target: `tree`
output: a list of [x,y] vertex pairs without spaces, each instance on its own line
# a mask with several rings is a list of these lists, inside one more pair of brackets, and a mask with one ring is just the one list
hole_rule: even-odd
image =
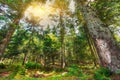
[[[1,3],[5,5],[8,5],[11,9],[17,12],[14,16],[15,16],[13,19],[11,24],[10,25],[9,30],[6,35],[6,36],[2,41],[0,45],[0,55],[3,55],[4,52],[12,36],[16,29],[16,26],[20,25],[19,24],[20,19],[24,16],[24,11],[26,8],[33,0],[21,0],[23,1],[16,0],[12,1],[14,0],[0,0],[0,4]],[[36,2],[42,2],[42,3],[47,1],[45,0],[36,0]]]
[[53,34],[51,33],[49,33],[44,36],[43,50],[45,58],[45,66],[49,65],[51,59],[52,61],[53,66],[55,62],[55,60],[56,55],[59,55],[57,54],[59,47],[60,49],[60,44],[57,37]]
[[[6,47],[8,44],[15,30],[17,25],[18,25],[20,18],[21,20],[22,12],[24,10],[19,11],[16,7],[19,7],[17,6],[22,7],[22,5],[20,5],[14,4],[17,2],[15,1],[16,2],[12,1],[14,2],[7,0],[8,1],[0,0],[0,3],[6,4],[11,8],[14,10],[18,11],[17,17],[16,17],[11,21],[14,23],[11,23],[8,31],[5,38],[3,39],[0,45],[0,55],[3,55],[4,52]],[[20,3],[19,1],[18,4]],[[21,7],[21,9],[22,9],[22,8]],[[12,14],[12,16],[13,16],[13,15]]]
[[110,69],[112,70],[110,71],[116,72],[119,68],[120,70],[120,57],[118,56],[120,56],[119,52],[120,54],[120,50],[119,48],[115,42],[115,41],[110,31],[106,25],[98,18],[96,12],[90,7],[86,4],[87,2],[88,1],[80,0],[76,0],[76,3],[79,3],[78,6],[83,16],[85,21],[90,34],[90,36],[91,36],[96,48],[98,54],[101,61],[101,65],[104,67],[106,67]]
[[56,0],[55,1],[55,5],[53,7],[57,8],[59,11],[59,23],[60,31],[60,35],[61,49],[61,57],[60,55],[61,59],[61,67],[64,68],[65,68],[66,65],[65,60],[65,45],[64,41],[65,33],[65,27],[63,19],[64,15],[66,15],[68,12],[68,2],[65,0],[60,0],[62,1]]

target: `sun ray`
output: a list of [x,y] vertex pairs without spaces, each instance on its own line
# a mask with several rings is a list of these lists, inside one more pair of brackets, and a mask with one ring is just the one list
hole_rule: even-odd
[[25,11],[24,16],[29,22],[32,22],[33,21],[37,23],[40,23],[40,20],[43,19],[49,15],[52,14],[54,9],[49,5],[47,5],[35,2],[32,2]]

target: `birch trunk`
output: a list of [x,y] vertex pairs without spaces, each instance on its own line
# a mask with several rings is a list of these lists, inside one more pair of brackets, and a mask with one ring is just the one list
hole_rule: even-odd
[[109,68],[111,71],[116,72],[119,68],[120,70],[120,50],[116,43],[116,42],[113,37],[108,27],[106,26],[105,25],[97,16],[96,12],[88,6],[84,5],[80,4],[82,5],[79,5],[80,10],[82,14],[87,25],[88,31],[89,29],[90,36],[91,36],[94,43],[99,57],[101,61],[101,65],[104,67]]

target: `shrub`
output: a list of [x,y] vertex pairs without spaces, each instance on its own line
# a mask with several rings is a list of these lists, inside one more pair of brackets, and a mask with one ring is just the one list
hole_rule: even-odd
[[94,79],[97,80],[112,80],[108,77],[111,75],[111,71],[108,69],[105,68],[101,68],[99,69],[95,72]]
[[116,72],[116,74],[120,74],[120,70],[119,68]]
[[0,64],[0,69],[2,69],[6,68],[5,64],[1,63]]
[[29,62],[25,64],[25,67],[28,69],[36,69],[41,68],[41,64],[36,63],[32,62]]
[[25,74],[26,69],[24,67],[20,67],[22,68],[19,68],[18,74],[22,75],[26,75]]
[[77,65],[73,65],[69,67],[68,68],[68,75],[81,77],[82,75],[83,77],[82,71]]

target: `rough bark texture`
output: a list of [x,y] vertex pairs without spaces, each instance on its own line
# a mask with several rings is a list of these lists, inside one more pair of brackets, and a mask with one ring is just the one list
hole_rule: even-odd
[[110,69],[114,72],[116,72],[119,68],[120,70],[120,50],[118,46],[117,46],[115,41],[110,31],[106,25],[105,27],[105,25],[97,16],[95,11],[88,6],[84,5],[79,5],[81,11],[87,25],[87,27],[91,36],[93,40],[99,56],[101,61],[101,65],[104,67],[106,67]]
[[97,67],[97,63],[100,63],[99,56],[98,58],[97,52],[94,45],[93,40],[92,40],[88,30],[86,24],[84,26],[84,30],[86,33],[87,41],[89,45],[91,51],[91,55],[93,55],[93,61],[95,66]]
[[9,42],[16,28],[16,26],[19,22],[19,19],[15,19],[13,22],[13,24],[11,24],[9,30],[6,35],[6,36],[2,41],[0,44],[0,56],[2,56],[5,50],[5,49]]

